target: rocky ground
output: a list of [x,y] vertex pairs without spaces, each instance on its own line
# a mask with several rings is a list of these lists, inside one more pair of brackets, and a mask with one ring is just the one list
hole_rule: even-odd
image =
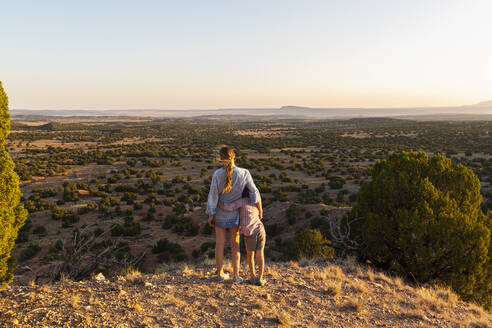
[[[269,265],[266,273],[267,285],[261,287],[245,284],[217,283],[213,276],[214,265],[210,262],[199,266],[178,265],[161,268],[161,273],[143,275],[138,272],[131,272],[113,279],[107,279],[99,275],[90,280],[77,282],[64,279],[54,284],[36,285],[14,285],[0,292],[0,327],[222,327],[267,327],[280,325],[303,327],[492,327],[492,315],[478,306],[460,301],[450,290],[428,287],[414,287],[399,279],[358,265],[353,261],[349,260],[342,263],[314,261],[279,263]],[[246,279],[246,266],[242,274]]]

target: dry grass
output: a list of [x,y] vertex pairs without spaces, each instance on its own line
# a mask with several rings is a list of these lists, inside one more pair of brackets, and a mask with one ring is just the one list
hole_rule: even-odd
[[350,281],[349,285],[352,292],[356,294],[366,294],[368,293],[368,289],[366,284],[364,281],[357,278],[354,278],[356,279]]
[[187,303],[182,300],[178,298],[171,294],[167,294],[169,295],[166,295],[166,299],[168,304],[176,307],[180,307],[185,305]]
[[300,272],[301,270],[302,272],[302,269],[297,262],[291,261],[289,263],[288,261],[288,266],[293,269]]
[[347,278],[345,274],[342,269],[338,266],[334,265],[329,265],[323,270],[326,277],[326,278],[342,281],[342,282],[347,280]]
[[130,270],[124,277],[124,279],[128,282],[135,285],[139,285],[144,284],[144,282],[145,280],[143,275],[137,270]]
[[442,313],[449,304],[438,296],[439,290],[432,288],[428,288],[422,287],[417,290],[417,295],[418,297],[416,301],[419,307],[427,311],[431,311],[437,313]]
[[79,294],[76,294],[72,295],[70,299],[70,303],[73,308],[78,308],[79,306],[80,299],[80,295]]
[[182,269],[181,269],[183,276],[191,275],[193,272],[193,270],[186,264],[185,263]]
[[421,309],[406,309],[408,310],[403,310],[400,312],[402,316],[412,320],[418,320],[420,321],[425,320],[425,314],[423,310]]
[[468,308],[471,313],[475,316],[479,318],[481,318],[487,316],[488,313],[481,307],[473,303],[468,303]]
[[441,287],[434,292],[436,292],[436,296],[446,302],[448,306],[454,306],[458,301],[458,296],[448,287]]
[[334,297],[339,296],[342,289],[342,284],[340,281],[332,280],[328,280],[326,284],[325,291],[327,294]]
[[343,304],[341,307],[342,312],[343,311],[352,312],[356,312],[358,313],[362,311],[363,309],[363,302],[361,299],[354,297],[349,297]]
[[368,267],[366,273],[366,275],[369,281],[374,282],[375,282],[375,274],[372,268],[370,267]]
[[378,272],[376,276],[376,280],[381,283],[385,283],[389,285],[393,285],[394,283],[394,278],[388,275],[383,272]]
[[43,293],[47,293],[50,289],[50,285],[46,284],[47,285],[41,285],[39,288],[40,292]]
[[322,282],[328,280],[328,275],[326,271],[325,270],[321,270],[314,273],[314,279],[320,282]]
[[360,265],[356,259],[352,256],[348,256],[341,264],[342,267],[346,273],[350,273],[352,274],[357,272],[360,267]]
[[401,289],[405,288],[404,287],[404,282],[403,278],[402,278],[398,276],[396,276],[395,278],[394,276],[393,282],[396,288]]
[[89,297],[88,301],[89,305],[95,306],[93,305],[98,305],[100,304],[99,299],[95,298],[93,293],[91,292],[89,296]]
[[469,319],[468,320],[466,324],[466,327],[471,328],[490,328],[492,325],[492,323],[484,321],[485,320]]

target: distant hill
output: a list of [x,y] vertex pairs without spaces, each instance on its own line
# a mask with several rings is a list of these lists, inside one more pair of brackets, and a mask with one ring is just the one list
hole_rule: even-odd
[[81,109],[71,110],[39,110],[17,109],[11,110],[11,114],[16,118],[23,119],[33,119],[40,116],[77,117],[116,117],[180,118],[201,117],[216,118],[222,116],[229,116],[236,117],[243,120],[249,117],[258,117],[275,119],[296,118],[327,119],[337,119],[377,117],[422,116],[457,115],[492,115],[492,101],[485,101],[474,105],[447,107],[413,107],[391,108],[384,107],[374,108],[315,108],[300,106],[290,105],[277,108],[230,108],[208,109],[185,109],[181,110],[159,109],[136,109],[132,110],[124,109],[120,110],[116,109],[112,110],[85,110]]
[[487,108],[492,108],[492,100],[487,100],[489,101],[483,101],[476,104],[470,106],[470,107]]

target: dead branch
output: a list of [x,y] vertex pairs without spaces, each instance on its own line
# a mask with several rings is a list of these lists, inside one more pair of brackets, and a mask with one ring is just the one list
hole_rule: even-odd
[[84,234],[86,230],[80,231],[74,231],[71,240],[63,240],[59,252],[60,260],[54,265],[50,273],[50,278],[52,281],[60,279],[62,274],[73,280],[80,280],[89,277],[89,275],[99,269],[103,269],[112,270],[130,266],[135,267],[144,259],[145,251],[129,261],[126,257],[122,260],[118,260],[113,254],[122,249],[118,245],[118,241],[113,241],[108,245],[102,249],[97,249],[103,238],[110,233],[111,229],[108,229],[96,237],[94,234]]

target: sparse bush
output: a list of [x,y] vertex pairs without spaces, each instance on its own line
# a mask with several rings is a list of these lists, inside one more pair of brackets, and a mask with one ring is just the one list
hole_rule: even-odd
[[132,219],[131,218],[127,218],[126,217],[125,222],[123,225],[119,224],[116,224],[112,226],[111,231],[111,235],[114,236],[135,236],[141,233],[141,228],[140,223],[136,222]]
[[453,165],[450,159],[439,153],[430,158],[424,153],[401,152],[393,154],[386,159],[377,163],[372,170],[372,180],[362,186],[353,214],[364,219],[360,237],[366,243],[368,253],[374,262],[401,275],[406,275],[421,282],[441,281],[449,285],[465,299],[481,302],[484,306],[490,309],[492,305],[492,269],[488,252],[491,248],[490,233],[492,226],[492,216],[486,217],[480,210],[481,197],[479,180],[471,170],[462,165]]
[[29,244],[27,248],[22,251],[21,255],[21,259],[23,260],[27,260],[32,258],[38,254],[40,252],[41,248],[38,244]]
[[344,187],[345,181],[342,177],[336,176],[332,176],[328,177],[329,181],[328,184],[331,189],[340,189]]
[[203,254],[204,253],[210,248],[214,248],[215,246],[215,242],[205,242],[200,246],[200,250]]
[[64,228],[69,227],[80,220],[79,215],[75,213],[68,209],[55,208],[52,212],[52,218],[55,220],[62,220],[62,227]]
[[186,255],[183,249],[179,244],[171,242],[170,243],[168,239],[164,238],[159,240],[152,249],[152,253],[159,254],[159,259],[164,262],[177,261],[182,261],[186,259]]
[[37,226],[33,229],[33,234],[36,234],[43,235],[47,234],[47,228],[46,230],[45,226],[39,225]]
[[289,259],[296,259],[305,258],[309,259],[321,257],[324,258],[334,258],[334,249],[328,245],[331,242],[323,237],[319,230],[314,230],[308,229],[306,230],[297,230],[294,240],[291,241],[287,250],[287,255]]

